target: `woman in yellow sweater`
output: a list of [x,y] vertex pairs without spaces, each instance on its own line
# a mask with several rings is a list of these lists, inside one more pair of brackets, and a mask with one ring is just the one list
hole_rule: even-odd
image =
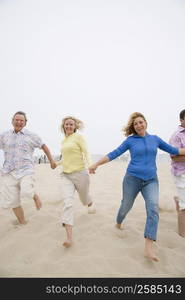
[[82,203],[82,204],[88,206],[88,213],[95,213],[95,209],[93,203],[89,194],[89,174],[87,170],[91,163],[91,158],[89,152],[88,152],[86,143],[82,135],[78,134],[77,131],[83,128],[83,122],[76,118],[71,116],[67,116],[62,120],[61,129],[65,136],[64,140],[62,141],[61,154],[62,160],[58,163],[62,165],[62,171],[61,175],[62,183],[62,198],[64,203],[63,210],[62,223],[65,228],[67,237],[62,246],[69,247],[72,245],[72,229],[74,222],[74,214],[73,210],[74,204],[74,195],[76,190]]

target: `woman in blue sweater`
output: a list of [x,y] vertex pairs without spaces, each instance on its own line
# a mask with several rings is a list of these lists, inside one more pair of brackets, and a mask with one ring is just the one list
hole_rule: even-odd
[[144,233],[145,241],[145,256],[153,261],[157,261],[159,260],[153,249],[153,242],[156,241],[159,216],[159,188],[157,175],[156,158],[158,148],[172,155],[185,155],[185,148],[180,148],[180,149],[173,147],[165,142],[157,136],[148,134],[146,130],[147,128],[147,122],[143,114],[136,112],[130,115],[130,117],[127,125],[123,130],[127,137],[120,146],[92,165],[89,169],[89,173],[94,173],[98,166],[106,163],[116,158],[128,150],[129,150],[131,159],[128,165],[126,173],[123,179],[123,196],[117,216],[117,222],[116,227],[121,230],[121,225],[127,214],[130,211],[139,192],[141,193],[145,201],[146,212],[147,216]]

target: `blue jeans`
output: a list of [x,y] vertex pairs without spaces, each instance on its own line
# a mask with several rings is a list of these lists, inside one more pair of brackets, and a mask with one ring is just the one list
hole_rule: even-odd
[[132,207],[137,196],[140,191],[145,201],[145,204],[147,217],[145,226],[144,237],[155,241],[156,240],[158,224],[159,220],[159,207],[158,203],[159,199],[159,187],[157,175],[155,178],[146,181],[137,177],[131,176],[127,172],[123,180],[123,198],[121,202],[121,205],[118,212],[117,219],[117,224],[121,224]]

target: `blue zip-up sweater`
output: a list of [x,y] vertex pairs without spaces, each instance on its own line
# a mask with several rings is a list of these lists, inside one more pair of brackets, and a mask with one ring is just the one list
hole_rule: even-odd
[[107,154],[109,160],[113,160],[128,150],[129,150],[131,158],[130,162],[127,168],[127,171],[130,175],[138,177],[144,180],[148,180],[156,177],[156,170],[157,172],[156,162],[157,148],[158,148],[173,155],[179,155],[179,149],[172,146],[168,144],[156,135],[151,135],[147,133],[144,137],[138,135],[134,135],[130,136],[117,148],[111,152]]

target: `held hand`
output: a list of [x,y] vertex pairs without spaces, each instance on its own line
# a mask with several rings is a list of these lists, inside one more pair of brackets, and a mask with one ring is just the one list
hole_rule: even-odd
[[51,168],[54,169],[58,166],[57,165],[53,159],[50,163]]
[[95,172],[97,168],[98,167],[94,164],[95,165],[91,165],[89,168],[89,173],[91,174],[95,174],[97,172]]

